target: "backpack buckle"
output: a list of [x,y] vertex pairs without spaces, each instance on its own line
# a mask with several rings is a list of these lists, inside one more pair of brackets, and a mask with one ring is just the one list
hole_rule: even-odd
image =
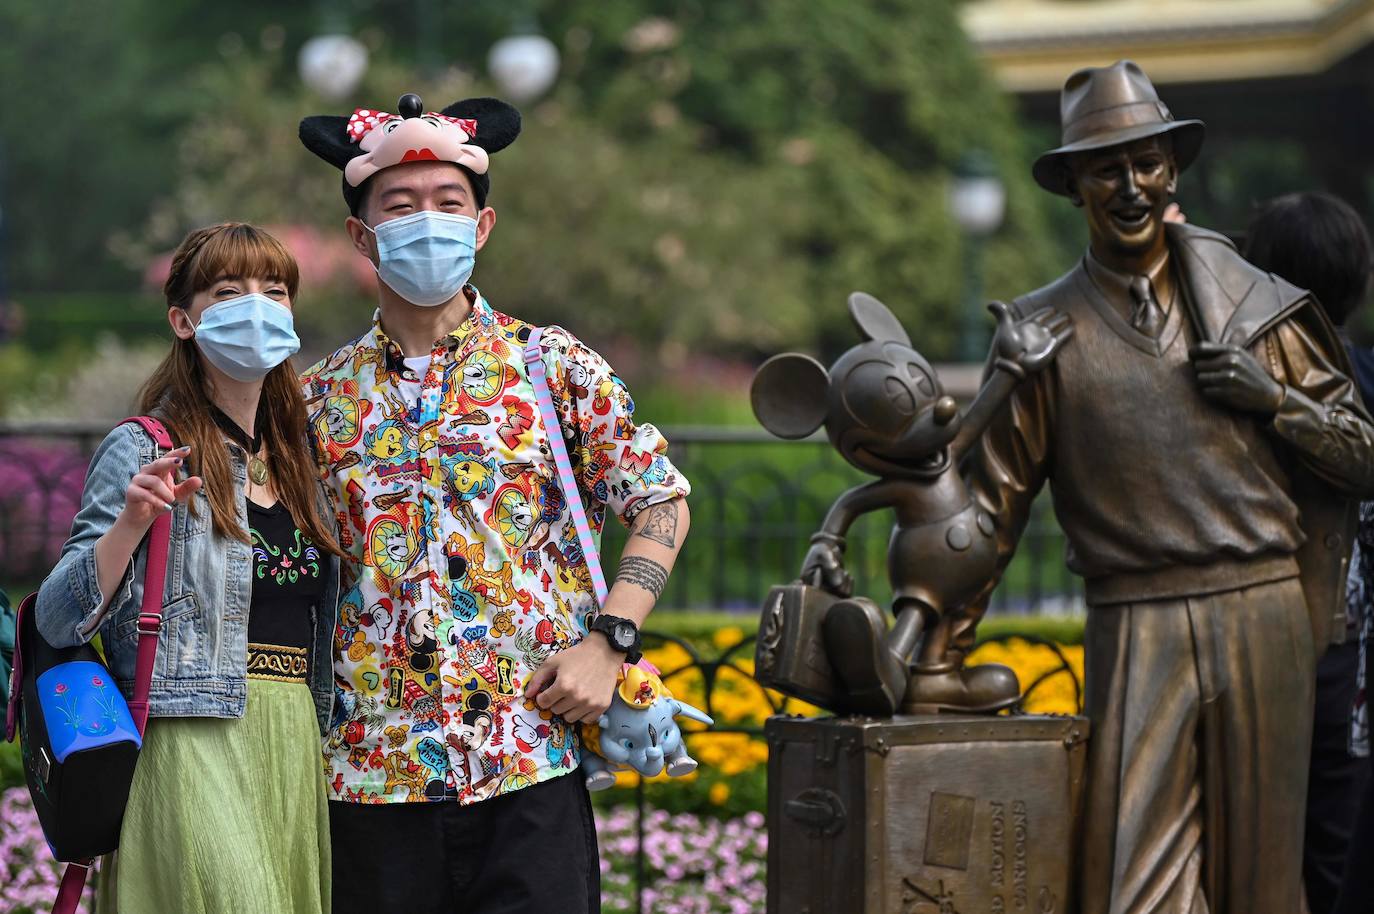
[[162,620],[161,613],[141,612],[137,618],[136,628],[140,635],[153,635],[159,633]]

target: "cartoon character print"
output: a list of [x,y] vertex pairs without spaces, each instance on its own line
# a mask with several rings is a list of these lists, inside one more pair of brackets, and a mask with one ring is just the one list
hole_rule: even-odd
[[532,754],[544,745],[550,733],[550,725],[546,722],[542,721],[537,725],[525,718],[517,716],[512,721],[512,736],[521,752],[528,754]]
[[492,709],[492,695],[483,691],[472,691],[465,695],[461,717],[461,725],[446,736],[450,746],[461,752],[481,753],[489,747],[495,725],[495,716]]
[[435,626],[435,614],[428,605],[417,608],[409,617],[406,630],[406,642],[409,650],[408,661],[410,668],[418,673],[426,673],[435,667],[438,647],[437,633]]
[[312,421],[315,439],[330,472],[336,474],[361,462],[362,458],[357,448],[363,433],[365,423],[372,410],[372,403],[359,399],[357,381],[348,380],[322,399]]
[[497,658],[492,648],[486,639],[487,627],[480,625],[465,628],[460,635],[455,627],[450,630],[450,641],[457,650],[460,668],[477,676],[490,687],[496,686],[500,681]]
[[578,761],[574,729],[559,718],[554,718],[549,723],[549,736],[545,753],[549,766],[571,768],[578,766]]
[[478,523],[472,504],[492,495],[496,488],[497,471],[494,460],[473,452],[469,449],[460,450],[455,447],[453,455],[440,457],[441,480],[444,496],[444,505],[455,517],[465,521],[470,529],[477,529]]
[[528,487],[515,481],[497,489],[483,518],[487,525],[497,531],[510,558],[515,558],[529,540],[535,525],[535,515]]
[[391,600],[383,597],[364,612],[361,602],[362,598],[355,588],[341,602],[335,637],[335,650],[341,655],[356,663],[375,655],[381,645],[385,643],[394,614]]
[[511,560],[526,554],[525,566],[537,564],[537,559],[534,555],[566,513],[566,500],[556,481],[539,470],[531,469],[522,473],[512,481],[495,489],[483,521],[497,531]]
[[504,393],[518,381],[519,375],[506,358],[508,351],[478,349],[470,352],[446,372],[443,386],[441,404],[446,414],[462,417],[472,414],[496,403]]
[[[454,798],[466,803],[525,786],[577,762],[577,729],[522,700],[522,685],[552,653],[577,642],[594,600],[589,579],[521,357],[529,326],[492,310],[478,295],[471,320],[434,351],[418,401],[402,402],[386,338],[379,328],[310,371],[311,427],[339,498],[341,537],[354,557],[342,570],[348,596],[336,633],[336,702],[328,744],[330,798],[378,802]],[[559,428],[569,447],[595,530],[608,509],[624,516],[631,502],[653,503],[687,491],[668,463],[658,475],[639,455],[660,453],[660,438],[651,427],[633,425],[628,396],[601,359],[563,331],[549,327],[544,336]],[[643,475],[666,480],[658,487],[646,484]]]
[[364,562],[374,570],[374,578],[380,588],[387,589],[415,571],[424,554],[425,528],[422,509],[409,500],[406,492],[374,497],[372,505],[374,510],[381,508],[381,513],[373,518],[366,532]]

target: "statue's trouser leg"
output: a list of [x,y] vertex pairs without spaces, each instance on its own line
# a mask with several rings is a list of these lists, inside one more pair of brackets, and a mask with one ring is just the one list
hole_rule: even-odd
[[1309,625],[1299,582],[1289,580],[1193,598],[1089,608],[1087,636],[1087,712],[1093,723],[1085,810],[1081,914],[1283,914],[1302,911],[1301,864],[1304,801],[1311,718],[1313,659]]

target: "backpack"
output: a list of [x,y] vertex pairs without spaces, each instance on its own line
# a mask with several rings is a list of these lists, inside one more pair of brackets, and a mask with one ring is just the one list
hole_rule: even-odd
[[[137,623],[139,634],[133,699],[126,703],[103,659],[90,644],[55,649],[38,632],[34,616],[37,594],[29,594],[18,607],[16,642],[6,713],[6,740],[20,739],[26,781],[43,833],[55,858],[67,864],[52,914],[71,914],[78,903],[94,858],[116,849],[148,713],[148,699],[161,622],[163,589],[170,543],[171,517],[167,513],[154,520],[149,533],[144,595]],[[125,419],[143,426],[162,450],[173,447],[165,426],[152,418]]]

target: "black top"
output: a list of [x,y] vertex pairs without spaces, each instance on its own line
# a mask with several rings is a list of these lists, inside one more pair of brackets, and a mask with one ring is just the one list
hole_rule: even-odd
[[325,559],[318,548],[298,529],[290,513],[280,501],[268,509],[248,500],[248,512],[254,559],[248,630],[249,643],[310,649],[313,633],[312,612],[322,596],[324,587]]

